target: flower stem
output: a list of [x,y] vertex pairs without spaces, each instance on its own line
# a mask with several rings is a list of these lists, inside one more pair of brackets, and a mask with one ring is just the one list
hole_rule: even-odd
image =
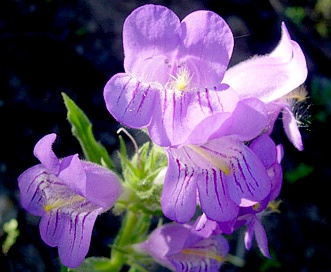
[[148,215],[137,212],[132,212],[134,211],[127,210],[122,221],[122,225],[111,251],[110,269],[109,271],[119,272],[123,266],[127,263],[127,254],[125,251],[125,246],[126,246],[139,242],[144,235],[145,235],[149,225],[149,217],[147,220]]

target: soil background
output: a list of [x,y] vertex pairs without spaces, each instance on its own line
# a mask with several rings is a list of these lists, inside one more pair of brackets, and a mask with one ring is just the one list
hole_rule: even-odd
[[[299,43],[307,58],[309,74],[305,85],[310,95],[306,105],[298,111],[302,122],[302,132],[305,148],[302,152],[297,151],[284,136],[280,129],[274,136],[285,145],[284,170],[284,182],[280,197],[282,203],[280,207],[281,213],[269,216],[264,223],[266,227],[273,259],[268,261],[260,255],[255,244],[249,252],[243,253],[241,248],[231,242],[231,251],[243,255],[247,264],[241,268],[226,263],[221,271],[261,271],[322,272],[331,271],[331,214],[330,210],[331,154],[330,114],[331,110],[331,46],[330,42],[331,16],[331,6],[328,0],[311,1],[261,0],[206,0],[150,1],[74,0],[59,1],[55,0],[1,0],[0,5],[0,243],[6,239],[6,234],[3,230],[3,224],[13,218],[17,218],[20,235],[7,253],[0,251],[0,271],[51,271],[61,271],[57,256],[57,249],[48,247],[41,241],[38,229],[38,219],[26,213],[20,205],[16,178],[25,170],[38,162],[32,152],[35,143],[46,134],[54,132],[59,136],[54,148],[59,157],[81,152],[77,140],[72,136],[61,95],[64,91],[84,110],[92,122],[95,136],[107,149],[110,153],[114,153],[118,146],[116,131],[120,126],[107,112],[103,99],[103,87],[111,76],[123,70],[122,27],[124,20],[136,7],[148,3],[160,4],[173,9],[181,19],[194,10],[207,9],[216,12],[228,22],[235,36],[235,46],[231,65],[257,54],[269,53],[279,40],[281,21],[285,22],[293,39]],[[88,256],[109,256],[108,244],[112,241],[119,225],[117,218],[101,215],[97,220]]]

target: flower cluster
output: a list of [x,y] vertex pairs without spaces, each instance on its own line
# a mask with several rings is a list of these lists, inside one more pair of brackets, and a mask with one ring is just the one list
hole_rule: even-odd
[[[302,139],[291,106],[294,99],[303,100],[306,94],[299,88],[307,76],[306,62],[301,48],[290,36],[283,22],[282,35],[277,47],[269,54],[252,58],[228,68],[234,44],[233,36],[229,27],[221,17],[210,11],[197,11],[190,14],[181,21],[173,12],[165,7],[156,5],[145,5],[134,10],[125,21],[123,30],[124,62],[124,72],[112,76],[104,88],[104,97],[107,109],[118,122],[130,128],[146,129],[154,147],[162,150],[168,163],[156,167],[146,163],[152,156],[140,157],[141,149],[131,163],[122,158],[128,167],[123,180],[106,168],[78,159],[77,154],[60,160],[53,153],[51,146],[55,139],[54,133],[45,137],[35,146],[35,154],[42,164],[30,168],[19,177],[22,205],[30,212],[41,217],[40,230],[43,240],[51,246],[58,246],[61,262],[70,267],[78,267],[86,255],[94,222],[99,214],[109,209],[117,203],[122,207],[126,205],[135,210],[155,198],[155,186],[163,185],[158,198],[164,216],[174,222],[158,227],[144,240],[134,238],[131,242],[132,250],[138,254],[148,254],[162,265],[176,271],[217,271],[226,258],[230,247],[222,234],[232,234],[238,227],[246,226],[245,247],[250,249],[254,236],[263,255],[270,258],[266,233],[262,224],[262,217],[271,210],[275,210],[275,201],[281,189],[283,147],[275,143],[271,136],[276,119],[282,114],[284,130],[289,139],[298,150],[303,150]],[[150,206],[145,205],[143,211],[151,212]],[[133,162],[139,162],[136,169]]]

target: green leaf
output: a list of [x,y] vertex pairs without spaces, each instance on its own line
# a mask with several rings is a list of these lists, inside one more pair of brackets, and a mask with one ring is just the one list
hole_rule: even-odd
[[77,106],[73,100],[68,97],[65,93],[62,93],[65,105],[67,109],[67,117],[72,127],[72,131],[73,135],[77,138],[82,148],[85,158],[90,161],[107,167],[110,169],[114,169],[114,165],[110,158],[108,153],[104,146],[97,141],[94,137],[92,130],[92,125],[90,121],[83,111]]
[[91,258],[86,258],[83,262],[78,268],[74,269],[68,269],[68,271],[81,272],[100,272],[111,271],[110,268],[111,267],[110,260],[109,258],[101,257],[89,257]]
[[289,183],[293,183],[309,175],[313,172],[314,169],[315,168],[311,166],[304,163],[300,163],[296,168],[290,171],[287,171],[285,174],[286,179]]

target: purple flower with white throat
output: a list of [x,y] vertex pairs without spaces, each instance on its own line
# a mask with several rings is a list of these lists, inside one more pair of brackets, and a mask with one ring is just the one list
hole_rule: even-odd
[[227,241],[217,230],[217,224],[209,220],[203,228],[197,229],[195,225],[187,224],[168,223],[154,230],[146,241],[135,246],[137,250],[141,250],[148,253],[159,263],[173,271],[205,271],[214,272],[218,271],[225,260],[229,250],[229,246]]
[[127,18],[123,26],[124,66],[125,73],[114,74],[105,87],[104,96],[107,108],[114,118],[125,125],[134,128],[142,128],[147,127],[152,140],[160,146],[176,146],[185,142],[192,131],[203,119],[219,112],[232,112],[238,101],[238,95],[230,89],[228,85],[221,83],[233,49],[233,36],[231,30],[221,17],[210,11],[197,11],[190,14],[181,21],[172,11],[163,6],[151,5],[145,5],[133,11]]
[[90,162],[80,160],[77,155],[68,156],[61,160],[57,158],[52,149],[52,145],[56,138],[56,134],[50,134],[43,137],[36,145],[34,149],[34,155],[38,158],[41,163],[28,169],[19,176],[18,181],[22,206],[30,213],[37,216],[42,216],[39,227],[41,236],[45,243],[53,247],[57,246],[60,259],[65,266],[72,267],[77,267],[81,264],[88,252],[93,226],[98,215],[110,209],[115,203],[120,195],[122,188],[119,180],[115,174],[109,170],[103,167]]
[[223,82],[229,84],[239,95],[240,99],[254,97],[259,99],[267,104],[270,117],[270,131],[272,130],[274,121],[282,110],[283,116],[283,123],[285,131],[289,139],[297,149],[302,150],[303,146],[300,133],[297,125],[297,121],[290,106],[289,99],[294,99],[301,100],[306,98],[305,93],[295,90],[306,80],[307,74],[307,67],[305,57],[300,47],[296,42],[292,40],[290,35],[284,23],[282,23],[282,33],[281,38],[277,46],[270,54],[254,57],[248,60],[241,62],[227,70],[224,77]]

